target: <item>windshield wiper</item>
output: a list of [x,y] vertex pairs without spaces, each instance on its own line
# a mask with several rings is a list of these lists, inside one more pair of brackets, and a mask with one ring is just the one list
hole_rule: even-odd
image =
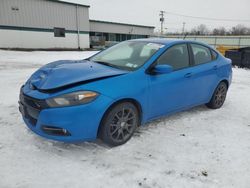
[[113,65],[107,62],[101,61],[93,61],[96,63],[108,66],[113,66]]
[[107,62],[101,61],[93,61],[96,63],[104,65],[111,67],[112,67],[119,69],[123,69],[121,67]]

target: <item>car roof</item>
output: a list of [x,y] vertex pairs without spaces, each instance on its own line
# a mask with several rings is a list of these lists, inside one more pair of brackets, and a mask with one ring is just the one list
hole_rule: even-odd
[[179,39],[175,39],[159,38],[146,38],[144,39],[135,39],[130,41],[139,41],[153,43],[157,43],[165,45],[169,45],[176,44],[184,42],[187,43],[189,42],[204,45],[202,46],[206,46],[210,48],[212,47],[207,44],[196,41],[187,40]]
[[143,39],[135,39],[131,41],[140,41],[145,42],[158,43],[166,45],[171,43],[183,41],[185,40],[176,39],[172,39],[158,38],[145,38]]

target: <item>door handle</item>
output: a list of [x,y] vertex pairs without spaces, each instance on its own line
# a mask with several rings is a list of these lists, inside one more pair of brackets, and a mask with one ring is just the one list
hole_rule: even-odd
[[212,69],[217,70],[218,66],[216,65],[212,67],[214,68]]
[[187,74],[186,73],[184,77],[186,78],[188,78],[192,77],[193,74],[192,73],[188,73]]

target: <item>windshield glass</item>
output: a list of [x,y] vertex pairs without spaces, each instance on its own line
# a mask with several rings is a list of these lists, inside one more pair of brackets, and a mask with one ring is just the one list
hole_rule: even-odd
[[147,60],[161,48],[165,46],[164,45],[156,43],[152,43],[140,41],[126,41],[118,44],[103,51],[89,59],[92,61],[121,69],[133,71],[144,65]]

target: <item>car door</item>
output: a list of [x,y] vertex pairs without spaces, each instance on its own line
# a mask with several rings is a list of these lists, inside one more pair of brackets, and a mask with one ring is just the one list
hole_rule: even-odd
[[211,49],[205,46],[199,44],[193,43],[190,44],[190,46],[192,59],[193,59],[192,63],[193,65],[192,74],[190,78],[192,80],[193,88],[193,99],[194,105],[197,104],[201,104],[205,103],[209,101],[214,88],[215,88],[218,81],[217,72],[217,63],[216,59],[217,57],[217,53]]
[[167,114],[171,112],[177,111],[188,106],[193,103],[189,100],[192,100],[192,82],[190,79],[192,69],[190,66],[190,60],[188,47],[186,43],[178,44],[173,46],[166,50],[166,52],[161,55],[154,64],[154,66],[157,65],[165,64],[169,65],[173,67],[173,72],[165,74],[157,74],[155,75],[149,74],[149,84],[150,90],[149,99],[150,119]]

